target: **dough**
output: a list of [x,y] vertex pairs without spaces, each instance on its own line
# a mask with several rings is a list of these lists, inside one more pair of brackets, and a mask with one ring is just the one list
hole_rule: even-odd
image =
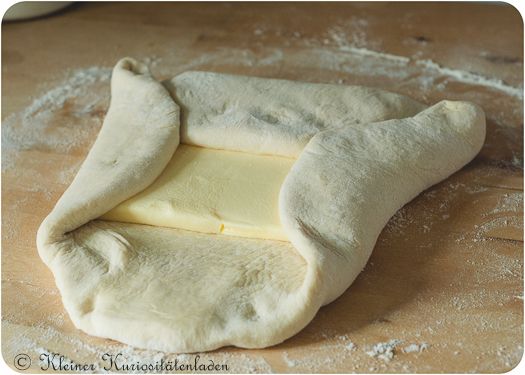
[[426,108],[426,106],[404,96],[373,88],[328,84],[315,84],[204,72],[187,72],[163,82],[170,92],[174,100],[181,107],[181,143],[210,148],[232,150],[297,158],[310,139],[316,134],[330,128],[369,123],[389,119],[398,119],[412,116]]
[[[75,326],[92,335],[114,339],[134,346],[171,352],[208,351],[228,344],[248,348],[262,348],[282,342],[306,326],[321,306],[338,298],[362,270],[384,225],[398,209],[425,189],[460,169],[476,155],[484,142],[485,122],[483,111],[472,103],[443,101],[429,108],[404,97],[375,89],[301,83],[195,72],[188,72],[161,84],[155,81],[145,66],[128,57],[118,62],[112,76],[110,108],[99,135],[77,176],[39,229],[37,243],[40,256],[54,274],[66,308]],[[197,146],[298,158],[280,188],[279,205],[281,225],[291,243],[202,233],[136,224],[100,221],[95,219],[151,185],[170,161],[179,142],[179,132],[183,142]]]

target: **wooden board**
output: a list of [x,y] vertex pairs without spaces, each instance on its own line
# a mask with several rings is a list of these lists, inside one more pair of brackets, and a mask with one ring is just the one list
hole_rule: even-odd
[[[323,308],[303,331],[281,344],[264,350],[248,350],[231,347],[200,354],[199,364],[227,364],[229,372],[280,372],[284,373],[343,372],[373,373],[506,372],[517,365],[523,353],[523,26],[519,13],[509,5],[470,3],[337,3],[78,3],[54,15],[24,22],[2,24],[2,349],[5,362],[13,369],[18,353],[32,357],[31,372],[51,372],[37,357],[55,352],[64,356],[64,363],[95,364],[98,371],[109,364],[101,356],[121,353],[119,364],[159,364],[161,360],[193,365],[197,355],[180,355],[138,350],[114,341],[92,337],[76,329],[67,316],[52,275],[39,258],[34,240],[39,225],[71,182],[96,137],[109,103],[109,74],[114,63],[125,55],[147,62],[159,81],[187,70],[202,70],[303,81],[360,85],[383,88],[432,105],[442,99],[475,101],[487,114],[487,140],[480,154],[462,170],[425,192],[401,209],[382,232],[369,263],[352,286],[338,300]],[[381,348],[393,347],[393,357],[374,355]]]

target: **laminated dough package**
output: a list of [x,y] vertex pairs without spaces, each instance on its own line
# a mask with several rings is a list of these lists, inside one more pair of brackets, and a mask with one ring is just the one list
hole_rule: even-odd
[[117,62],[112,74],[110,107],[99,134],[79,172],[37,232],[38,253],[54,275],[65,306],[75,326],[91,335],[117,340],[136,347],[179,353],[211,350],[228,345],[249,348],[263,348],[280,343],[307,326],[320,308],[340,296],[351,284],[364,267],[384,226],[395,212],[427,188],[447,178],[468,163],[481,150],[485,135],[485,115],[477,105],[467,102],[443,101],[429,107],[403,96],[376,89],[343,85],[315,84],[202,72],[187,72],[161,83],[155,80],[146,66],[128,57]]

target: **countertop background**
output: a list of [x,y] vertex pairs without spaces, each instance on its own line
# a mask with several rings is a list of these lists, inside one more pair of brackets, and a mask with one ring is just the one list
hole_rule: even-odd
[[[378,373],[505,372],[517,365],[523,355],[523,22],[518,11],[509,5],[480,3],[302,3],[77,3],[53,15],[27,21],[2,23],[2,351],[4,360],[13,369],[15,356],[23,352],[32,358],[31,372],[42,372],[39,354],[61,353],[66,363],[94,364],[99,371],[106,365],[101,355],[122,353],[121,364],[154,364],[162,359],[194,364],[197,355],[178,355],[139,350],[116,342],[92,337],[74,328],[65,311],[52,275],[38,256],[35,241],[37,228],[70,183],[95,139],[110,102],[109,81],[112,67],[121,57],[131,56],[147,63],[159,81],[191,69],[304,81],[377,87],[409,96],[430,105],[443,99],[476,101],[486,112],[488,134],[482,151],[471,163],[446,180],[422,193],[394,216],[381,234],[368,265],[351,287],[335,302],[322,308],[309,326],[282,344],[262,350],[248,350],[231,347],[200,354],[200,363],[228,364],[229,372],[278,372],[282,373],[337,372]],[[393,349],[393,358],[377,355],[382,349]]]

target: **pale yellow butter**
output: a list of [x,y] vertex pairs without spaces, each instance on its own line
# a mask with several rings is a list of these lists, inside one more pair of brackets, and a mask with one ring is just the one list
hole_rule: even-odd
[[177,228],[207,233],[219,233],[245,237],[288,241],[280,224],[278,204],[279,191],[295,160],[283,157],[251,154],[239,152],[201,148],[180,144],[171,161],[155,182],[144,191],[122,203],[99,218],[105,220],[135,223]]

